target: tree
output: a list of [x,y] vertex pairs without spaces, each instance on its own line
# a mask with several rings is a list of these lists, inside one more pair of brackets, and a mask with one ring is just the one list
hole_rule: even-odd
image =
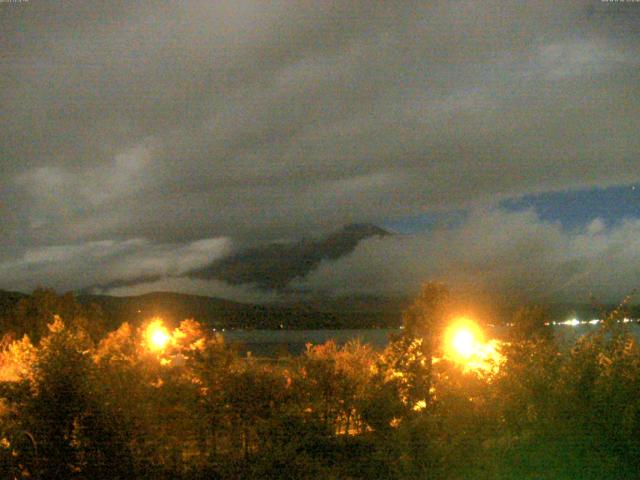
[[6,333],[10,331],[14,332],[18,338],[27,334],[35,344],[49,333],[47,325],[54,321],[56,315],[64,320],[66,325],[73,329],[78,328],[83,330],[95,341],[104,334],[105,324],[104,316],[100,308],[94,305],[85,306],[79,303],[71,292],[60,295],[49,289],[40,288],[33,291],[32,295],[22,298],[4,320],[3,331]]
[[437,350],[438,341],[448,316],[450,308],[450,296],[448,288],[443,284],[436,282],[428,282],[423,285],[419,295],[414,302],[403,314],[403,337],[396,346],[405,351],[405,354],[396,354],[396,360],[397,366],[404,364],[414,370],[418,366],[422,372],[413,372],[416,382],[413,386],[417,399],[429,400],[432,381],[432,360]]
[[37,358],[34,367],[33,395],[27,399],[21,410],[21,417],[24,422],[24,428],[33,434],[39,447],[44,477],[70,477],[77,472],[79,458],[76,436],[88,404],[89,374],[92,364],[90,353],[91,342],[85,334],[66,329],[60,317],[56,317],[48,326],[50,333],[41,340]]
[[511,338],[515,340],[531,340],[536,339],[547,340],[551,340],[553,336],[553,332],[549,326],[549,314],[547,309],[540,305],[527,305],[516,310],[512,319],[512,326],[509,333]]
[[425,348],[429,348],[433,352],[433,340],[441,329],[448,313],[450,300],[450,294],[448,288],[443,284],[436,282],[427,282],[422,287],[420,293],[413,303],[403,314],[403,318],[404,334],[416,338],[422,338],[426,340]]

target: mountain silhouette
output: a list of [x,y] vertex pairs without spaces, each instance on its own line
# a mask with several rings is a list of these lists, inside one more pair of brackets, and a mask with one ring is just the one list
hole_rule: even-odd
[[383,229],[371,224],[351,224],[321,239],[304,239],[297,242],[285,243],[273,243],[239,252],[218,260],[207,266],[188,272],[187,275],[194,278],[222,280],[230,284],[252,283],[263,289],[284,289],[295,277],[303,277],[315,269],[324,260],[335,260],[352,252],[362,240],[375,236],[383,236],[391,234]]

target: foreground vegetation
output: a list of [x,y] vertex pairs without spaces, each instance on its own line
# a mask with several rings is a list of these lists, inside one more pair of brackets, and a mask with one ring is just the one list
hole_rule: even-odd
[[409,479],[613,479],[638,478],[640,463],[640,349],[634,337],[619,320],[625,312],[614,310],[596,331],[579,339],[571,348],[559,347],[545,325],[544,311],[529,307],[518,312],[508,338],[496,344],[498,354],[473,365],[448,357],[442,346],[442,334],[451,318],[446,288],[429,283],[404,316],[404,333],[380,353],[356,342],[339,347],[332,343],[309,347],[303,355],[269,360],[239,357],[221,338],[192,319],[168,329],[159,320],[139,325],[122,324],[116,331],[102,332],[100,313],[77,304],[71,296],[60,297],[44,290],[20,302],[6,325],[0,360],[0,478],[140,479],[221,478],[353,479],[368,478]]

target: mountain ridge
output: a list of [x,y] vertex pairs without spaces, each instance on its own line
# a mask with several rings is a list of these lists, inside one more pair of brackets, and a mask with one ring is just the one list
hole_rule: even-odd
[[[96,305],[102,313],[108,329],[116,329],[121,323],[139,324],[151,318],[158,316],[175,325],[182,320],[192,318],[214,328],[267,329],[377,328],[399,326],[401,322],[401,300],[381,297],[371,298],[367,304],[355,303],[349,308],[350,301],[332,303],[324,302],[324,309],[311,302],[301,302],[262,304],[243,303],[221,298],[172,292],[152,292],[133,296],[117,296],[86,294],[80,294],[75,297],[78,302],[85,306]],[[0,318],[9,318],[13,309],[21,299],[28,299],[31,295],[0,290]]]
[[[158,315],[173,325],[187,318],[193,318],[212,328],[274,329],[373,328],[399,327],[402,322],[402,313],[411,303],[411,297],[376,296],[370,295],[319,298],[267,304],[243,303],[221,298],[172,292],[151,292],[133,296],[118,296],[82,294],[76,296],[77,301],[84,306],[97,305],[103,313],[109,329],[117,328],[121,323],[139,324]],[[566,320],[575,316],[584,321],[599,317],[598,307],[582,303],[553,303],[548,305],[549,318],[555,320]],[[7,318],[20,300],[30,298],[29,294],[0,290],[0,318]],[[640,305],[630,306],[630,315],[634,318],[640,317]],[[507,310],[493,320],[504,315],[503,320],[509,317],[511,310]],[[616,305],[602,305],[603,310],[611,311]]]
[[193,278],[221,280],[233,285],[244,284],[253,284],[264,290],[284,290],[294,278],[304,277],[318,267],[323,260],[335,260],[352,252],[362,240],[375,236],[387,236],[391,233],[373,224],[364,223],[348,225],[329,235],[319,239],[302,239],[296,242],[280,243],[273,243],[241,251],[213,262],[207,266],[187,272],[186,276]]

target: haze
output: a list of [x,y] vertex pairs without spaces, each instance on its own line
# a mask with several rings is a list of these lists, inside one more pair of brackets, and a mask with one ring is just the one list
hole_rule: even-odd
[[29,2],[0,4],[0,223],[0,289],[29,291],[38,285],[77,290],[125,282],[104,292],[122,294],[154,290],[173,290],[247,300],[277,299],[278,293],[185,274],[246,248],[324,236],[350,223],[372,223],[397,234],[365,239],[349,254],[327,260],[289,285],[293,290],[341,293],[393,293],[414,291],[423,280],[440,279],[465,288],[497,289],[526,297],[585,299],[589,292],[615,300],[638,286],[640,239],[640,134],[640,10],[635,3],[579,2],[444,2],[294,1],[234,2]]

